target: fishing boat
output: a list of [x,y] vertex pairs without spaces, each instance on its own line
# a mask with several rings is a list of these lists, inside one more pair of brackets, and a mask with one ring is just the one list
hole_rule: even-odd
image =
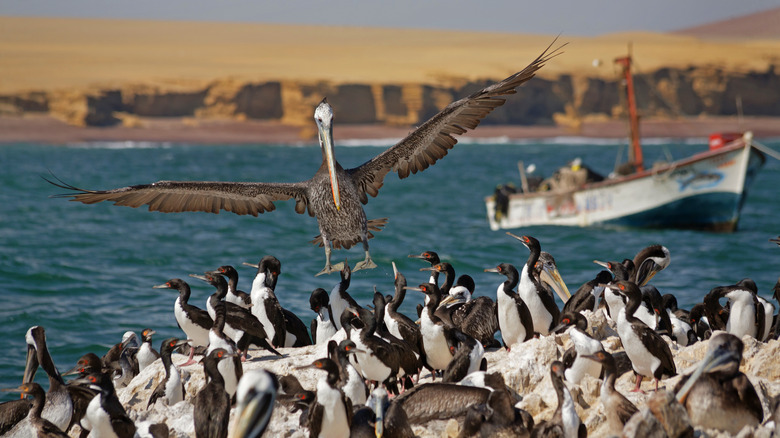
[[520,166],[522,189],[513,193],[502,188],[485,199],[489,224],[493,230],[543,225],[697,229],[724,232],[735,232],[748,189],[766,160],[765,153],[776,157],[774,151],[756,142],[750,132],[711,134],[708,150],[674,162],[655,164],[650,168],[645,168],[639,136],[639,126],[630,55],[614,60],[622,67],[629,118],[630,141],[628,159],[607,178],[600,177],[576,160],[557,171],[554,176],[535,187],[531,187],[522,166]]

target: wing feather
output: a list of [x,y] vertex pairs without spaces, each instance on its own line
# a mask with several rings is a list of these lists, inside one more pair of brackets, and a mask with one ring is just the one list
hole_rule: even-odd
[[524,69],[501,81],[484,88],[463,99],[453,102],[398,143],[360,166],[349,170],[361,193],[362,203],[368,202],[365,193],[375,197],[383,183],[385,175],[391,171],[396,172],[401,179],[425,169],[446,155],[457,142],[454,135],[461,135],[476,128],[484,117],[505,102],[504,96],[516,93],[516,88],[532,78],[539,69],[548,61],[559,54],[562,46],[551,50],[554,41],[542,54]]
[[223,210],[237,214],[257,216],[262,213],[275,210],[274,202],[295,199],[296,203],[295,211],[300,214],[304,213],[309,205],[306,190],[306,183],[262,183],[240,182],[162,181],[150,184],[138,185],[103,191],[81,189],[58,180],[54,181],[44,178],[50,183],[58,187],[66,189],[71,193],[53,195],[88,204],[92,204],[107,201],[112,202],[116,205],[136,208],[147,204],[150,211],[171,212],[198,211],[216,214]]

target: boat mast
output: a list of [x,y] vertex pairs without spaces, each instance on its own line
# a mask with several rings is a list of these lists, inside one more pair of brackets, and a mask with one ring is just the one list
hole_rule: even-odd
[[624,79],[626,84],[626,93],[629,116],[630,135],[631,145],[629,149],[629,160],[634,166],[637,172],[644,171],[643,156],[639,138],[639,118],[637,110],[634,85],[631,70],[631,51],[629,45],[629,52],[628,56],[615,58],[614,62],[622,67]]

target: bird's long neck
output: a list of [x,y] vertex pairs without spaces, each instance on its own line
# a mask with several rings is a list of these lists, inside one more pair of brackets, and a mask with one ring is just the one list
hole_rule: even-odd
[[634,315],[635,311],[640,307],[641,301],[640,297],[635,294],[631,293],[626,295],[628,301],[625,307],[625,316],[627,321],[632,323],[639,320]]
[[429,318],[434,324],[438,324],[442,322],[440,318],[434,314],[435,313],[441,301],[441,294],[436,287],[430,294],[427,294],[428,302],[426,303],[424,311],[427,312]]
[[210,283],[216,288],[216,293],[219,300],[224,300],[227,295],[228,289],[227,282],[220,276],[213,279],[215,280]]
[[44,408],[45,402],[45,392],[40,388],[38,388],[31,393],[33,397],[29,415],[31,419],[40,419]]
[[506,294],[511,296],[516,293],[515,290],[519,282],[519,276],[517,270],[508,270],[505,274],[507,278],[503,284],[504,291]]
[[170,369],[172,364],[172,360],[171,356],[172,352],[169,348],[165,348],[161,353],[161,358],[164,368],[166,374],[166,378],[170,376]]
[[392,300],[389,304],[389,308],[393,311],[397,311],[400,306],[405,298],[405,288],[407,285],[405,278],[403,281],[398,281],[398,279],[395,283],[395,291],[394,296]]
[[55,365],[47,347],[45,337],[36,338],[36,348],[37,358],[41,367],[42,367],[49,377],[50,384],[59,385],[64,385],[65,383]]
[[218,369],[218,361],[212,360],[208,360],[204,362],[204,373],[209,377],[210,381],[224,388],[225,381]]
[[229,272],[227,273],[228,277],[228,290],[229,290],[235,293],[237,290],[238,276],[236,272]]
[[454,282],[455,278],[455,274],[454,270],[451,265],[446,264],[445,269],[445,282],[440,288],[442,294],[448,294]]

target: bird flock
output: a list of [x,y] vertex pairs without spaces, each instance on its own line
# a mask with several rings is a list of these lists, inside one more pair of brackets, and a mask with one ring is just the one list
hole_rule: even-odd
[[[660,293],[650,281],[671,263],[669,249],[654,244],[621,261],[594,261],[603,269],[571,295],[553,260],[535,237],[510,235],[527,247],[529,256],[522,266],[503,262],[484,270],[499,274],[494,299],[488,288],[476,297],[474,280],[467,274],[456,278],[454,267],[431,250],[409,256],[426,263],[419,270],[430,273],[425,282],[411,286],[394,265],[394,294],[386,296],[375,290],[370,303],[358,303],[349,293],[351,270],[346,262],[332,291],[318,288],[311,292],[310,305],[314,315],[310,325],[281,305],[275,293],[282,263],[271,255],[259,260],[249,294],[238,289],[238,270],[228,265],[190,276],[215,288],[202,309],[191,303],[190,285],[179,277],[153,287],[177,292],[172,311],[183,336],[163,340],[156,351],[153,344],[154,329],[128,333],[102,357],[87,352],[70,371],[60,374],[48,351],[44,327],[31,327],[26,334],[28,353],[22,385],[11,390],[29,397],[0,404],[0,435],[56,437],[77,433],[95,437],[169,436],[169,425],[130,415],[116,393],[119,389],[140,384],[153,389],[146,400],[134,400],[149,409],[157,405],[175,406],[185,400],[192,404],[192,429],[196,437],[261,437],[276,410],[299,416],[298,425],[315,437],[376,436],[415,437],[414,428],[436,420],[456,420],[455,436],[587,436],[587,426],[578,414],[573,389],[589,378],[601,380],[600,395],[609,434],[622,434],[627,424],[642,413],[616,386],[616,379],[630,370],[635,376],[634,392],[642,393],[643,378],[656,381],[644,390],[658,390],[662,381],[679,374],[672,351],[707,340],[707,355],[674,386],[664,389],[674,395],[667,403],[680,406],[692,428],[714,428],[731,434],[764,423],[765,415],[757,391],[740,369],[745,338],[764,343],[779,337],[774,304],[758,295],[757,285],[750,278],[712,288],[690,311],[678,308],[674,295]],[[526,394],[492,366],[487,357],[516,354],[534,339],[567,338],[569,347],[561,357],[543,358],[558,405],[550,418],[535,418],[518,404]],[[271,372],[263,365],[295,356],[296,348],[314,355],[315,361],[294,366],[288,375]],[[612,348],[591,324],[597,315],[607,320],[608,331],[619,338],[619,348]],[[415,315],[404,315],[398,309],[407,296],[421,302]],[[49,379],[48,392],[32,380],[40,367]],[[305,387],[298,377],[314,372],[318,379],[315,387]],[[151,377],[149,372],[159,360],[163,371]],[[184,388],[196,384],[192,376],[203,371],[197,388]]]

